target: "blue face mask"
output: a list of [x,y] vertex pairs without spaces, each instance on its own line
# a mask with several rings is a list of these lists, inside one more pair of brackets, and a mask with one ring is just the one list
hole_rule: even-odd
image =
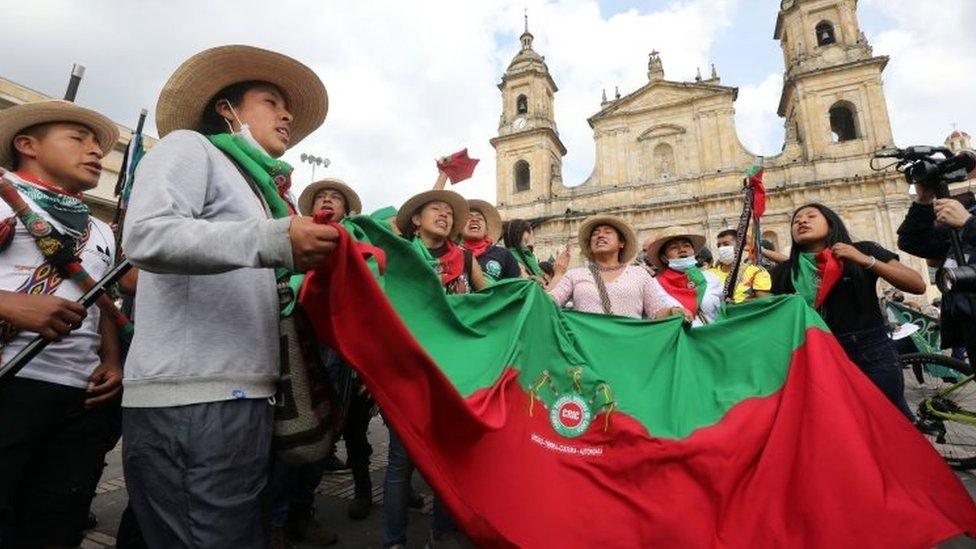
[[697,265],[697,261],[695,257],[688,257],[684,258],[677,258],[668,260],[668,265],[670,268],[680,272],[684,272],[691,268],[695,267]]

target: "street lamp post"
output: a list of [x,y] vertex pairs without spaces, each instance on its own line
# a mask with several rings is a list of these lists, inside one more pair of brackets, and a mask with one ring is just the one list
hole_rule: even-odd
[[328,158],[318,157],[310,154],[302,153],[300,156],[300,160],[304,163],[309,163],[312,167],[312,182],[316,181],[315,180],[315,170],[316,166],[321,166],[325,168],[329,166],[331,162]]

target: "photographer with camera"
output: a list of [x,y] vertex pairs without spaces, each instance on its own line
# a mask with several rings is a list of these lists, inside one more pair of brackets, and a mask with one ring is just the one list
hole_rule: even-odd
[[[916,186],[915,200],[897,232],[899,249],[916,256],[940,262],[942,266],[938,274],[938,285],[943,294],[941,302],[941,344],[942,348],[967,347],[970,364],[974,358],[972,349],[976,349],[976,323],[973,306],[976,292],[976,205],[967,210],[958,200],[948,197],[948,183],[964,180],[976,162],[972,152],[964,152],[954,155],[939,151],[947,158],[940,162],[931,162],[931,155],[918,161],[922,168],[909,167],[905,171],[908,180]],[[960,264],[956,257],[960,251],[966,260]]]

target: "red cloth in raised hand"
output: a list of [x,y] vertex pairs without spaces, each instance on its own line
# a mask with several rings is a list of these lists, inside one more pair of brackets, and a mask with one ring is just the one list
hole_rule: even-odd
[[471,177],[475,168],[479,161],[478,159],[473,159],[468,156],[467,148],[440,159],[437,162],[438,169],[446,174],[453,185]]

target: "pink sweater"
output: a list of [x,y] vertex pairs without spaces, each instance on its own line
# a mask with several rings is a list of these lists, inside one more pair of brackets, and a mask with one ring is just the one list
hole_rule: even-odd
[[[611,305],[611,310],[614,315],[638,318],[651,318],[661,309],[680,306],[679,302],[665,292],[658,282],[643,269],[636,266],[627,266],[621,274],[612,282],[605,284]],[[604,312],[597,287],[589,268],[576,268],[568,271],[549,293],[559,306],[563,307],[571,300],[573,310],[603,314]]]

